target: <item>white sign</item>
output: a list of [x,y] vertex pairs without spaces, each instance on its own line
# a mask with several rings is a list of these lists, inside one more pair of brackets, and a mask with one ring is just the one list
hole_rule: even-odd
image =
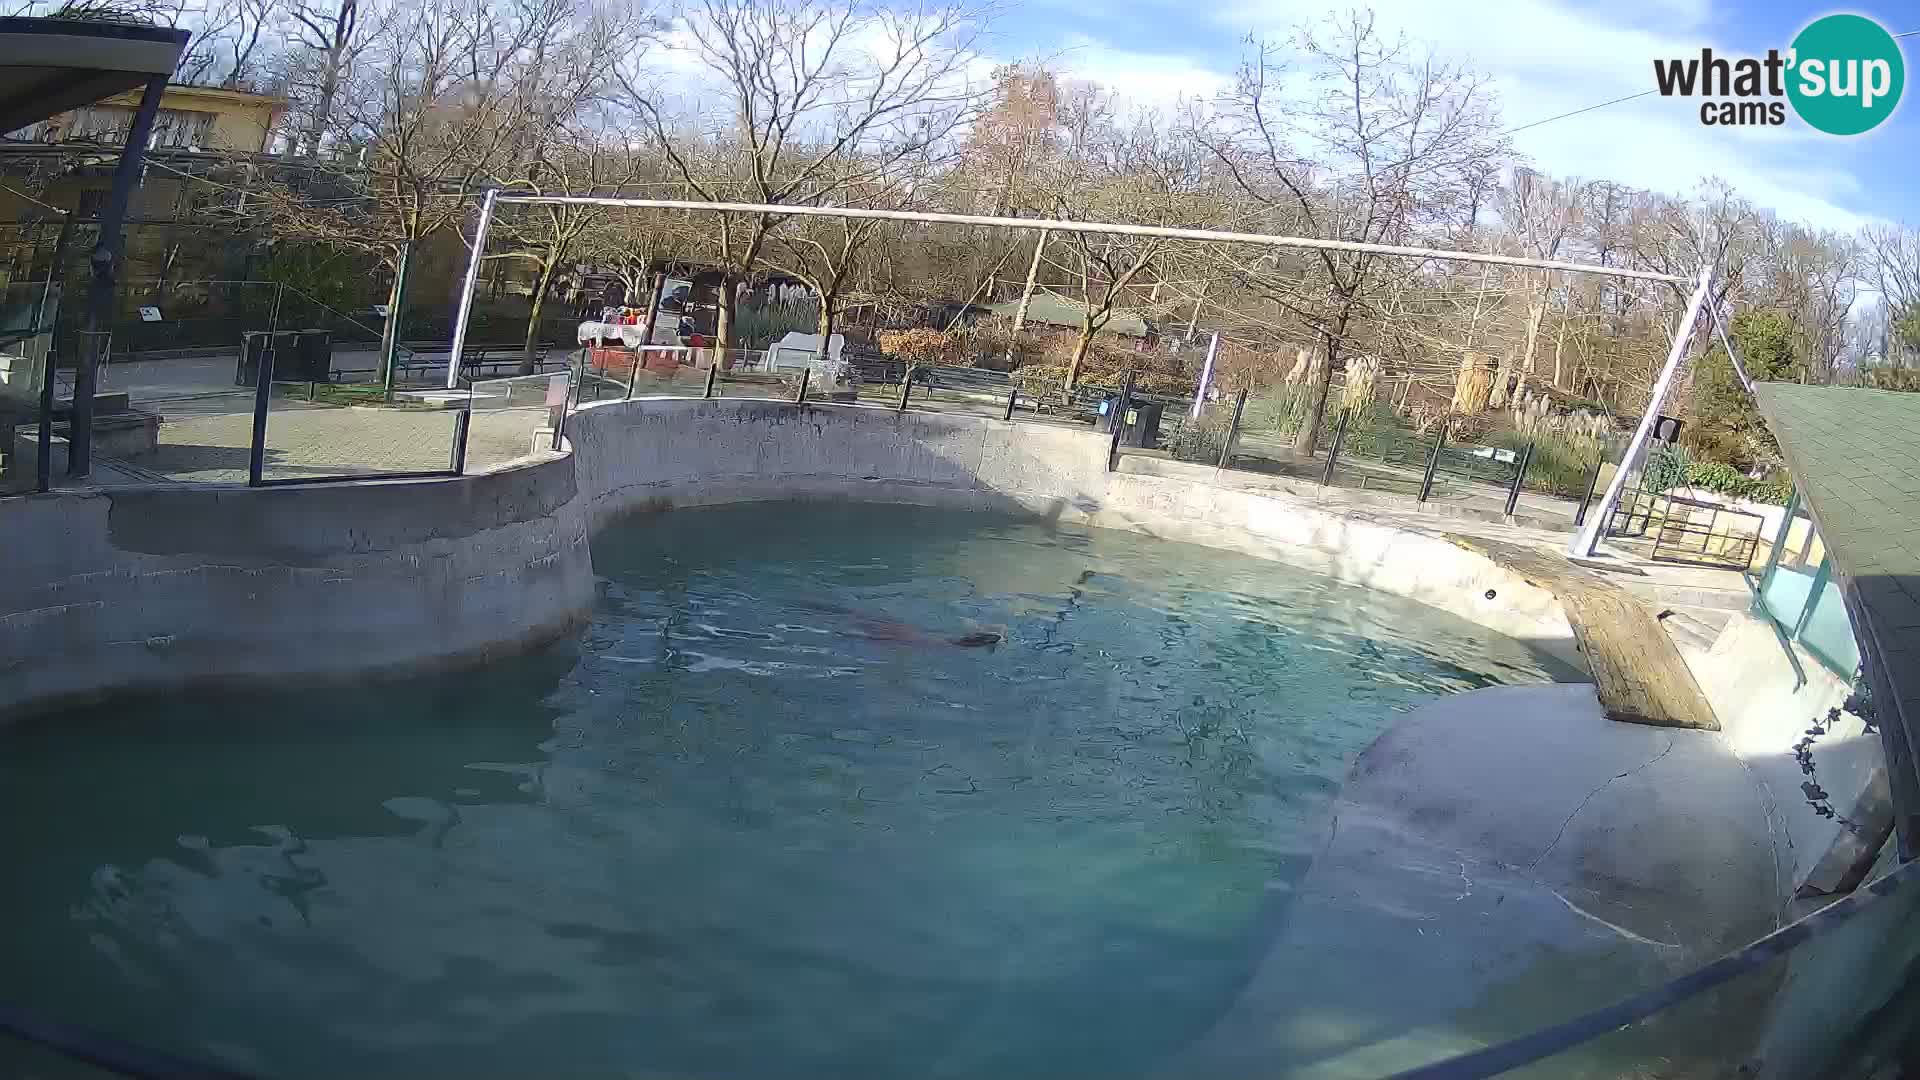
[[138,308],[141,318],[145,322],[158,322],[163,321],[162,313],[159,308],[154,306],[142,306]]
[[371,309],[379,316],[385,318],[389,316],[390,312],[390,305],[384,304],[374,304]]

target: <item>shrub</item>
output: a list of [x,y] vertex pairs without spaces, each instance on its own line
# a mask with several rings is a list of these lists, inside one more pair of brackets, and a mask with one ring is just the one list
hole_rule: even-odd
[[1530,438],[1515,431],[1494,436],[1491,441],[1498,446],[1521,452],[1530,440],[1534,449],[1524,484],[1527,488],[1569,498],[1583,497],[1591,471],[1599,457],[1599,444],[1581,439],[1573,439],[1550,434],[1541,434]]
[[[1012,376],[1020,385],[1023,392],[1034,393],[1054,392],[1063,389],[1068,369],[1066,365],[1043,364],[1026,366],[1019,369]],[[1135,389],[1151,393],[1176,394],[1189,392],[1192,388],[1186,376],[1149,371],[1135,371]],[[1083,367],[1078,382],[1083,387],[1117,390],[1125,383],[1125,370],[1093,372]]]
[[1641,485],[1646,489],[1655,492],[1663,492],[1686,484],[1692,457],[1684,446],[1660,444],[1647,450]]
[[961,341],[957,335],[925,327],[918,327],[905,330],[882,332],[879,336],[880,347],[883,352],[912,364],[923,365],[959,365],[962,361]]

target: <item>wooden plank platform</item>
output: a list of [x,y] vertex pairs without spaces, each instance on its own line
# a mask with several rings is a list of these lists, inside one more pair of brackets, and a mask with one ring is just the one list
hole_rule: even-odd
[[1718,731],[1721,725],[1674,643],[1647,604],[1599,574],[1576,565],[1569,560],[1519,544],[1455,536],[1452,542],[1491,558],[1557,596],[1593,677],[1604,714],[1613,720],[1655,726]]

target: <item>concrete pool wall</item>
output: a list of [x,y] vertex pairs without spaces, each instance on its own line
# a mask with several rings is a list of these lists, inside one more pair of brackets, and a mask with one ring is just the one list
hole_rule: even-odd
[[1555,596],[1485,557],[1444,540],[1254,492],[1106,471],[1107,437],[1086,430],[940,414],[753,400],[645,399],[589,405],[569,420],[569,452],[539,454],[488,473],[438,479],[334,483],[302,487],[146,486],[23,497],[5,504],[8,572],[0,577],[0,713],[127,691],[425,670],[483,660],[559,637],[585,620],[594,599],[589,534],[616,514],[751,500],[845,498],[1006,510],[1225,548],[1277,560],[1427,603],[1580,665],[1565,617]]

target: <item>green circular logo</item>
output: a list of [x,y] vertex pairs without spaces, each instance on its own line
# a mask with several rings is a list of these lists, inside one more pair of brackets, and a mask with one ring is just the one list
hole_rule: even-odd
[[1875,128],[1892,114],[1904,88],[1904,59],[1897,40],[1875,20],[1852,14],[1832,14],[1817,19],[1802,30],[1792,42],[1793,58],[1787,81],[1787,94],[1797,114],[1816,130],[1835,135],[1857,135]]

